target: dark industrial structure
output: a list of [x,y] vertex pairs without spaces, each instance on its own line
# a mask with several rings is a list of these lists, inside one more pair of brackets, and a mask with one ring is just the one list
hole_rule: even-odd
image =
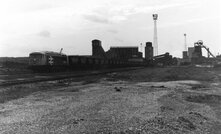
[[92,40],[92,56],[95,57],[99,57],[106,58],[106,55],[104,50],[101,44],[101,41],[96,39],[94,40]]
[[68,55],[66,55],[60,52],[61,53],[47,51],[43,52],[36,52],[30,53],[29,58],[29,68],[37,72],[45,71],[49,72],[53,71],[70,70],[94,69],[109,68],[131,67],[144,66],[145,66],[149,63],[142,61],[144,60],[137,60],[137,58],[142,59],[142,54],[138,51],[138,47],[113,47],[107,52],[106,53],[102,47],[101,41],[96,39],[92,41],[92,55],[90,56]]
[[135,47],[131,46],[123,46],[121,47],[111,47],[110,50],[107,51],[108,58],[121,59],[127,59],[138,58],[142,58],[142,53],[138,51],[138,47],[134,46]]
[[194,52],[192,54],[192,58],[201,58],[202,56],[202,50],[201,46],[197,45],[195,45],[194,48]]
[[189,55],[187,55],[190,60],[193,56],[194,51],[194,47],[188,47],[188,53],[187,54]]
[[148,66],[152,66],[156,65],[165,66],[171,65],[173,64],[173,60],[172,56],[167,53],[153,57],[153,49],[151,41],[146,43],[145,52],[145,58],[142,57],[142,52],[139,52],[137,46],[132,46],[110,47],[110,48],[106,53],[104,50],[102,46],[102,44],[100,40],[94,39],[96,40],[92,40],[92,55],[90,56],[68,55],[61,53],[61,49],[60,53],[47,51],[43,52],[36,52],[30,53],[29,58],[29,64],[31,69],[35,71],[43,71],[66,70],[89,69],[112,68],[127,67]]
[[188,59],[188,52],[187,51],[183,51],[183,59]]
[[153,61],[154,65],[161,66],[165,66],[176,65],[177,63],[177,59],[172,57],[172,55],[170,55],[167,51],[167,53],[160,55],[155,56],[153,57]]
[[153,49],[152,42],[146,42],[145,51],[145,59],[147,60],[151,60],[153,57]]
[[[188,49],[188,53],[187,51],[183,51],[183,58],[181,62],[181,64],[213,64],[217,62],[217,58],[210,52],[209,48],[204,45],[203,42],[204,41],[199,40],[199,41],[194,43],[194,47],[189,47]],[[207,57],[204,57],[202,54],[202,48],[204,48],[207,52]]]
[[142,57],[142,53],[138,51],[138,47],[136,46],[122,46],[110,47],[110,48],[106,53],[102,47],[101,41],[96,39],[92,41],[92,57],[101,58],[114,59],[118,59],[126,61],[128,61],[132,59],[143,59]]

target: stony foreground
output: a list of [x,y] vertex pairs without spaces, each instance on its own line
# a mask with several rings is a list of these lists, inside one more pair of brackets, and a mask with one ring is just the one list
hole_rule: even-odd
[[112,133],[121,134],[126,133],[131,134],[138,133],[144,133],[168,134],[172,133],[177,134],[189,133],[204,134],[209,133],[213,134],[221,132],[221,81],[220,69],[214,69],[192,68],[173,68],[145,69],[127,72],[117,73],[94,77],[90,77],[73,80],[55,81],[1,88],[0,95],[0,133],[6,134],[21,133],[19,134],[54,133],[63,134],[68,133],[73,134],[90,133],[94,134],[101,133]]

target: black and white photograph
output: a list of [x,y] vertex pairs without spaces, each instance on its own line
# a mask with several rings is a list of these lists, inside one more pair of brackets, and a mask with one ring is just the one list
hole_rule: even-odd
[[216,0],[0,0],[0,134],[221,134],[221,0]]

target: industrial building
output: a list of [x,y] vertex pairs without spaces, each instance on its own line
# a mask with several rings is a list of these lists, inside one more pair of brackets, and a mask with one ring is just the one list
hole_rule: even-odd
[[[102,42],[99,40],[96,39],[92,41],[92,56],[95,57],[105,58],[104,57],[111,59],[127,59],[138,58],[142,59],[142,52],[139,52],[138,47],[139,46],[114,46],[110,47],[110,48],[106,53],[102,47]],[[145,59],[148,60],[152,59],[153,57],[153,49],[152,42],[146,42],[145,51]]]
[[188,55],[188,51],[183,51],[183,59],[188,59],[189,58]]
[[142,53],[138,51],[138,47],[134,46],[119,46],[117,47],[110,47],[110,50],[107,51],[107,54],[109,58],[124,59],[140,58],[142,58]]
[[154,50],[152,44],[152,42],[146,42],[145,51],[145,58],[142,57],[142,52],[139,52],[139,50],[138,46],[112,46],[106,53],[102,47],[101,41],[96,39],[92,41],[92,57],[101,58],[114,59],[126,61],[139,62],[144,62],[150,64],[156,65],[165,66],[171,65],[175,63],[176,65],[176,59],[175,59],[168,53],[167,53],[160,55],[154,56]]
[[106,58],[106,55],[104,50],[101,44],[101,41],[96,39],[94,40],[92,40],[92,56],[97,58],[102,57],[102,58]]
[[188,47],[188,58],[190,59],[194,56],[192,56],[194,52],[194,47]]
[[102,47],[101,41],[96,39],[92,41],[92,56],[95,57],[101,58],[116,59],[121,59],[125,60],[134,59],[143,59],[142,57],[142,53],[138,51],[138,47],[136,46],[124,46],[110,47],[110,48],[106,53]]
[[[194,43],[194,47],[188,47],[188,51],[183,51],[183,58],[181,62],[181,64],[211,64],[215,63],[217,58],[210,52],[209,48],[205,46],[201,40],[198,40],[200,41]],[[204,57],[202,54],[202,48],[204,48],[207,52],[207,57]]]
[[145,51],[145,59],[147,60],[151,60],[153,57],[153,49],[152,42],[146,42]]
[[200,59],[203,57],[202,54],[202,50],[201,46],[195,45],[193,46],[195,47],[188,47],[188,51],[183,51],[183,56],[182,63],[184,64],[199,63]]

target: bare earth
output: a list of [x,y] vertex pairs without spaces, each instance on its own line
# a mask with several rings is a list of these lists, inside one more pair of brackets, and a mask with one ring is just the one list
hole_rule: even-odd
[[72,134],[80,134],[87,133],[94,134],[101,133],[132,134],[137,133],[146,134],[178,134],[189,133],[204,134],[208,133],[215,134],[221,134],[221,68],[206,68],[184,67],[171,67],[169,68],[149,68],[126,72],[109,74],[105,75],[58,81],[45,82],[32,84],[21,85],[1,88],[0,93],[0,134],[41,134],[45,133]]

